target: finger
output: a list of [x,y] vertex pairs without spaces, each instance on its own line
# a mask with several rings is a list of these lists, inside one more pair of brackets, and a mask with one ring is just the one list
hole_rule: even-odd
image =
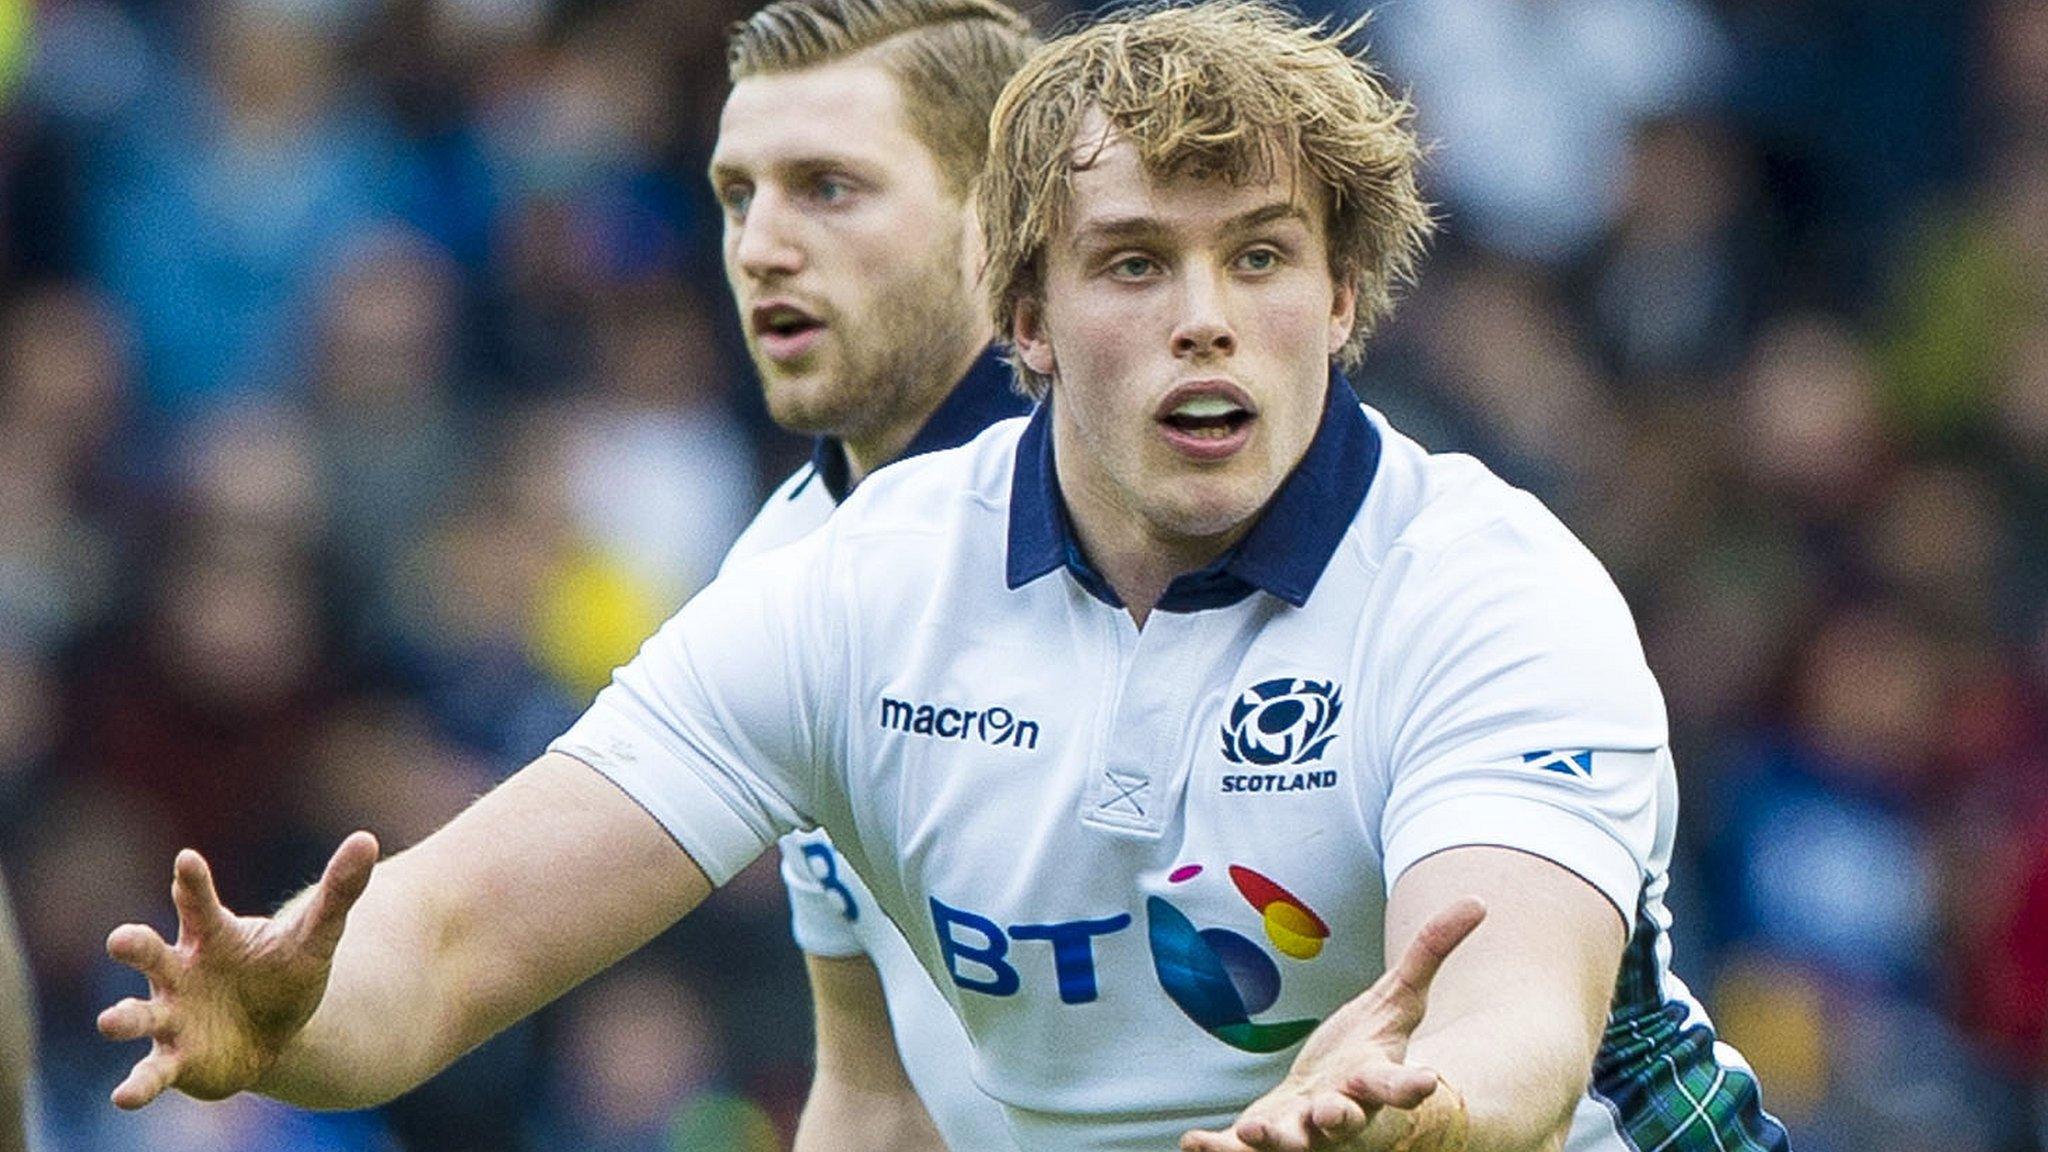
[[1181,1152],[1253,1152],[1230,1131],[1220,1131],[1193,1130],[1182,1135],[1180,1142]]
[[115,1041],[125,1041],[145,1038],[167,1038],[171,1030],[171,1013],[169,1007],[159,1001],[130,997],[122,1000],[102,1011],[96,1021],[98,1029],[105,1038]]
[[139,1109],[153,1101],[175,1081],[180,1065],[178,1058],[166,1049],[158,1046],[132,1069],[126,1078],[112,1091],[112,1103],[125,1110]]
[[345,838],[330,859],[304,913],[301,928],[307,948],[321,958],[331,958],[343,932],[348,912],[366,889],[381,851],[376,837],[367,831],[358,831]]
[[1308,1128],[1324,1143],[1339,1143],[1356,1135],[1363,1129],[1370,1117],[1370,1112],[1356,1100],[1338,1093],[1322,1093],[1310,1103],[1308,1119]]
[[174,975],[170,948],[155,930],[145,925],[131,923],[119,926],[109,934],[106,947],[109,957],[140,972],[156,986],[169,987]]
[[1310,1145],[1307,1110],[1297,1102],[1292,1102],[1263,1117],[1241,1119],[1233,1130],[1238,1139],[1257,1152],[1308,1152]]
[[1357,1071],[1348,1076],[1339,1089],[1348,1098],[1367,1108],[1390,1107],[1406,1110],[1417,1106],[1435,1090],[1438,1080],[1435,1072],[1425,1068],[1390,1064]]
[[1429,988],[1441,966],[1451,953],[1470,936],[1486,916],[1486,906],[1475,897],[1466,896],[1429,918],[1404,952],[1399,964],[1385,974],[1385,998],[1413,1014],[1405,1030],[1411,1030],[1419,1021]]
[[179,851],[174,864],[173,901],[178,913],[180,939],[204,940],[226,922],[229,914],[220,901],[209,866],[199,853],[190,848]]

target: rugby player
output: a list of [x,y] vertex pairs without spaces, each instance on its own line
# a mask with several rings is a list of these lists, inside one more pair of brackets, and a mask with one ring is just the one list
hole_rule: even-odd
[[[979,296],[980,237],[970,207],[970,189],[985,156],[989,116],[1001,87],[1034,47],[1027,20],[992,0],[776,0],[733,28],[728,51],[734,87],[724,107],[709,175],[725,215],[724,266],[771,416],[784,428],[817,435],[811,462],[778,488],[728,555],[728,567],[815,530],[862,477],[891,460],[963,444],[988,425],[1029,408],[991,342],[995,331]],[[909,1152],[924,1147],[999,1152],[1011,1146],[1000,1112],[971,1082],[966,1035],[909,948],[821,829],[785,836],[780,844],[795,936],[805,952],[817,1033],[816,1073],[796,1132],[795,1152]]]
[[[368,833],[345,839],[319,883],[273,918],[233,917],[190,850],[173,865],[178,945],[137,924],[115,929],[109,951],[150,976],[151,992],[103,1013],[103,1033],[153,1042],[114,1099],[138,1107],[172,1086],[204,1099],[252,1088],[309,1106],[361,1105],[393,1094],[651,937],[793,827],[825,826],[966,1026],[977,1082],[1001,1103],[1022,1147],[1260,1149],[1786,1148],[1750,1074],[1670,972],[1665,890],[1677,801],[1663,706],[1625,605],[1599,564],[1542,505],[1464,457],[1431,455],[1360,403],[1344,376],[1428,231],[1405,109],[1337,41],[1258,3],[1206,3],[1113,17],[1036,53],[998,101],[981,206],[995,316],[1043,403],[1032,416],[871,476],[823,529],[733,570],[667,623],[551,751],[418,846],[381,865]],[[1223,779],[1263,773],[1301,783],[1225,791]]]

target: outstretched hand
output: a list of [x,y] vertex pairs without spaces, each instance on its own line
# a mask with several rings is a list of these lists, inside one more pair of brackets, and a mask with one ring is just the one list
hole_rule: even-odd
[[207,862],[195,850],[181,850],[175,861],[172,894],[179,921],[174,946],[145,924],[125,924],[113,930],[107,944],[110,957],[143,973],[149,981],[149,997],[125,999],[101,1012],[97,1027],[110,1040],[150,1039],[152,1048],[112,1093],[112,1102],[124,1109],[140,1109],[172,1087],[201,1100],[220,1099],[255,1086],[316,1010],[325,992],[333,958],[348,912],[366,888],[381,849],[373,835],[358,831],[343,840],[310,894],[289,904],[274,917],[237,917],[220,902]]
[[1384,1110],[1415,1110],[1439,1088],[1436,1072],[1404,1063],[1410,1038],[1424,1017],[1430,985],[1443,962],[1483,921],[1487,909],[1478,899],[1466,897],[1437,914],[1424,925],[1394,968],[1328,1018],[1311,1034],[1282,1083],[1249,1105],[1228,1130],[1186,1132],[1179,1143],[1183,1152],[1376,1152],[1405,1136],[1406,1126],[1372,1124]]

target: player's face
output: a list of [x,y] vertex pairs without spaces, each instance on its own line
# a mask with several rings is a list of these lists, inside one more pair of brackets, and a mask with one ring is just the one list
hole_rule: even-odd
[[[1077,517],[1132,538],[1181,544],[1231,541],[1249,525],[1304,453],[1320,424],[1330,358],[1350,334],[1354,292],[1336,283],[1329,268],[1323,189],[1313,180],[1285,170],[1268,182],[1242,184],[1188,177],[1155,180],[1145,172],[1134,147],[1113,137],[1087,168],[1074,174],[1067,225],[1047,246],[1041,304],[1022,310],[1014,335],[1027,365],[1052,378],[1054,434],[1063,493]],[[1084,126],[1079,156],[1093,154],[1095,136]]]
[[974,287],[975,251],[967,208],[949,192],[934,157],[908,130],[897,83],[877,66],[841,62],[796,72],[751,77],[736,84],[723,110],[709,177],[724,208],[724,266],[773,420],[793,430],[857,440],[921,414],[988,339]]

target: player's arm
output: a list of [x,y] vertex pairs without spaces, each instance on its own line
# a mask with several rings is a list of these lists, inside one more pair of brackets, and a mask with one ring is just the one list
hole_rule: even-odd
[[0,880],[0,1152],[23,1152],[27,1146],[27,1124],[28,1092],[33,1079],[36,1032],[34,1024],[34,1008],[25,952],[15,925],[4,880]]
[[946,1152],[942,1139],[901,1063],[881,981],[874,965],[864,954],[844,957],[806,955],[817,1033],[816,1072],[797,1130],[793,1152]]
[[309,1107],[353,1107],[385,1100],[423,1081],[470,1048],[631,951],[691,909],[801,818],[797,805],[819,779],[820,745],[835,724],[822,667],[841,667],[834,632],[817,625],[826,566],[799,546],[739,578],[715,581],[662,628],[546,754],[415,847],[378,866],[375,838],[360,832],[343,841],[316,887],[271,917],[236,917],[222,907],[198,853],[179,854],[172,889],[180,926],[175,946],[144,925],[123,925],[109,937],[109,954],[149,976],[149,997],[122,1001],[101,1015],[100,1030],[114,1040],[150,1038],[152,1049],[113,1093],[117,1105],[139,1108],[171,1087],[208,1100],[251,1088]]
[[235,917],[220,904],[204,862],[193,852],[180,853],[172,885],[180,928],[174,945],[144,925],[123,925],[110,936],[109,953],[149,976],[150,997],[126,1000],[102,1013],[101,1030],[112,1039],[151,1038],[152,1050],[113,1093],[121,1107],[141,1107],[172,1086],[206,1100],[251,1088],[306,1107],[359,1107],[386,1100],[420,1083],[477,1044],[636,948],[699,903],[712,887],[701,868],[645,810],[593,769],[567,756],[550,753],[513,776],[421,843],[379,865],[375,840],[360,832],[343,843],[318,884],[272,917]]
[[[1610,1004],[1626,936],[1621,915],[1595,886],[1550,860],[1506,848],[1467,847],[1447,850],[1420,861],[1399,878],[1389,902],[1386,923],[1387,955],[1400,955],[1429,919],[1467,896],[1478,896],[1490,909],[1485,921],[1443,965],[1429,991],[1427,1008],[1406,1052],[1406,1063],[1432,1070],[1462,1100],[1470,1152],[1561,1148],[1575,1105],[1585,1091]],[[1409,1118],[1388,1115],[1387,1127],[1405,1131]],[[1437,1102],[1444,1114],[1458,1103],[1447,1098]]]
[[881,915],[846,863],[823,836],[801,834],[781,840],[782,877],[790,902],[792,933],[806,956],[816,1032],[816,1068],[795,1138],[795,1152],[888,1152],[893,1149],[943,1150],[945,1145],[904,1066],[879,970],[856,926],[861,917]]

